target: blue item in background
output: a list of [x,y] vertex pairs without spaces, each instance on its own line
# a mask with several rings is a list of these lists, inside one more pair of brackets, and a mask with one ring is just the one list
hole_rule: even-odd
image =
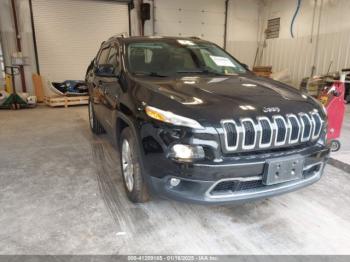
[[79,95],[88,95],[88,88],[85,82],[84,81],[76,80],[67,80],[63,82],[52,82],[52,90],[56,93],[60,95],[74,96]]

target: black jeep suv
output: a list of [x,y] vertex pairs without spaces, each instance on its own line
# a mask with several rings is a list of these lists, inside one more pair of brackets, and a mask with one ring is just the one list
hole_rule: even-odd
[[151,192],[175,199],[200,203],[214,203],[218,204],[247,201],[264,198],[288,192],[307,186],[319,180],[329,155],[329,148],[326,142],[326,115],[323,107],[312,98],[284,84],[265,78],[257,77],[242,64],[215,44],[195,38],[161,37],[128,37],[116,36],[102,43],[99,52],[88,68],[86,76],[90,94],[89,113],[91,129],[96,135],[106,131],[119,148],[125,191],[132,202],[142,202],[147,201]]

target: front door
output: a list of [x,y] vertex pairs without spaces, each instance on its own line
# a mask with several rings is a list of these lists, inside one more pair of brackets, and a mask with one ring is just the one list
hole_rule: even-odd
[[107,59],[106,64],[110,64],[114,66],[115,70],[115,77],[110,77],[101,79],[100,86],[101,93],[103,98],[102,101],[103,101],[101,110],[105,121],[105,125],[106,130],[111,132],[114,130],[113,125],[115,124],[114,119],[116,118],[115,113],[119,106],[119,101],[122,91],[120,83],[119,78],[121,67],[120,68],[119,50],[118,46],[115,42],[110,48],[109,55]]
[[[103,107],[104,109],[103,103],[105,103],[104,98],[103,88],[103,84],[106,80],[106,77],[100,76],[96,74],[93,72],[94,75],[92,83],[92,101],[94,106],[94,110],[95,114],[103,126],[106,127],[106,124],[104,118],[104,113]],[[95,67],[94,65],[95,70],[101,65],[106,64],[109,55],[110,49],[109,47],[103,47],[105,48],[101,49],[97,57]]]

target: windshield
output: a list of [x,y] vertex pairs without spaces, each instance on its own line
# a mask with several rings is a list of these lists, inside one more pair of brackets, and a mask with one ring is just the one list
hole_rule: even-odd
[[176,40],[172,41],[138,42],[129,43],[127,47],[127,66],[130,73],[137,74],[141,74],[155,76],[173,76],[179,74],[198,74],[202,73],[207,74],[228,75],[246,73],[247,70],[222,49],[213,44],[204,42],[195,42],[187,40]]

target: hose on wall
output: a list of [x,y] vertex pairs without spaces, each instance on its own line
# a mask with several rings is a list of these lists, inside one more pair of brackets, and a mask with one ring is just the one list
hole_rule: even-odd
[[296,10],[293,16],[290,27],[290,33],[292,38],[294,38],[294,31],[293,33],[295,18],[296,20],[297,15],[299,12],[301,4],[301,0],[296,0],[298,1]]

